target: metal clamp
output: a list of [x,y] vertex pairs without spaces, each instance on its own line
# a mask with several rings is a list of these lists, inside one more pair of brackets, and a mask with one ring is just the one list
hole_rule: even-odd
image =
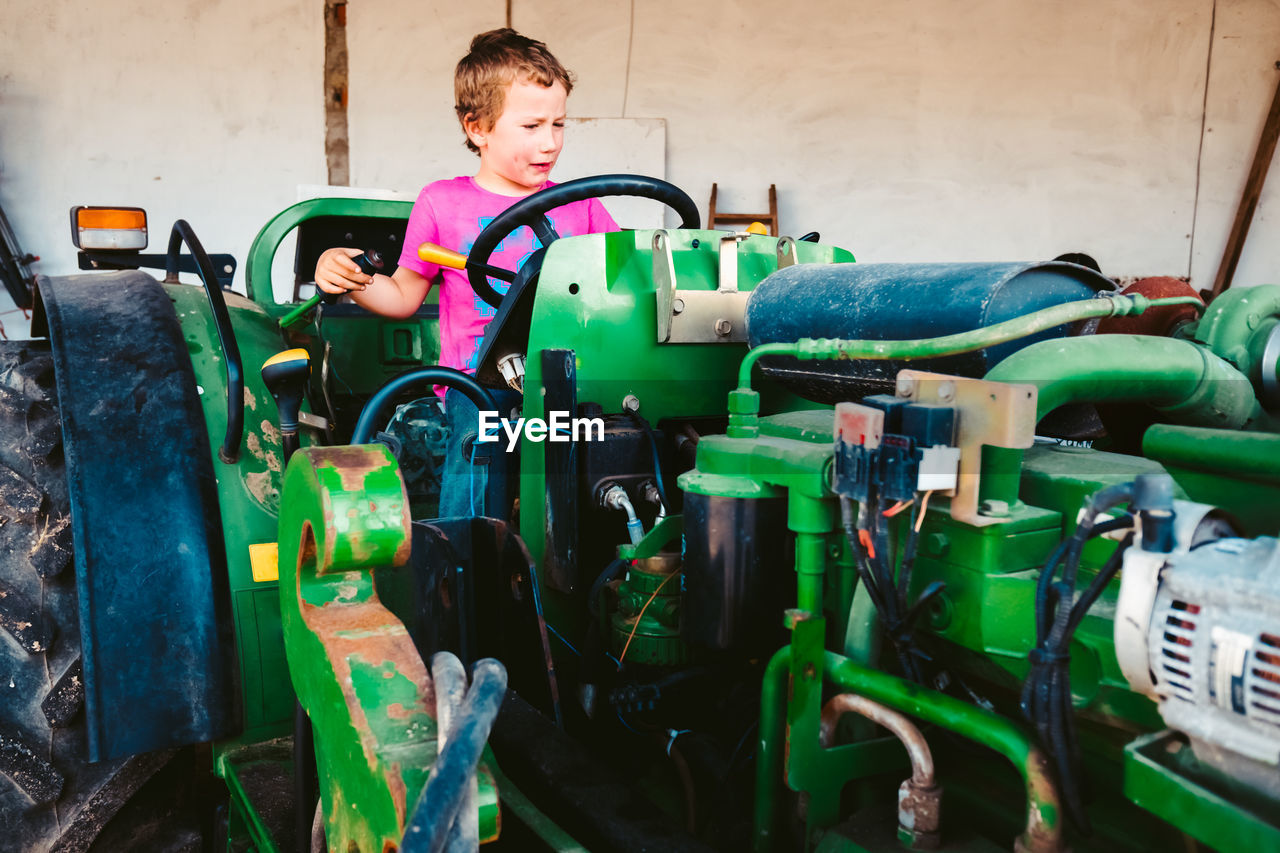
[[653,270],[656,295],[657,322],[656,335],[658,343],[746,342],[745,311],[748,292],[739,291],[737,285],[738,260],[736,251],[738,241],[754,235],[743,232],[727,234],[721,239],[719,258],[719,281],[716,291],[677,289],[670,235],[659,229],[653,236]]

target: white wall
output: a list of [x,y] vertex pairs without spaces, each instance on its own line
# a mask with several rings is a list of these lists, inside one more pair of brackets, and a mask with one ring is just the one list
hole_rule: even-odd
[[[514,27],[544,40],[580,78],[569,108],[578,118],[663,120],[666,176],[704,205],[713,180],[726,210],[762,210],[768,184],[777,183],[784,232],[817,231],[868,261],[1044,258],[1066,251],[1091,251],[1112,276],[1188,275],[1199,288],[1211,284],[1278,76],[1280,0],[1169,0],[1159,3],[916,0],[912,3],[806,0],[785,6],[763,0],[512,0]],[[169,222],[185,216],[212,251],[232,251],[242,263],[255,232],[274,212],[295,200],[298,184],[324,183],[322,0],[184,0],[166,3],[0,0],[0,198],[26,249],[41,255],[46,274],[75,270],[65,211],[76,203],[142,205],[151,213],[153,251],[162,251]],[[475,32],[504,24],[506,0],[359,0],[348,7],[352,183],[414,193],[426,180],[475,170],[452,113],[451,69]],[[1239,285],[1280,280],[1280,167],[1268,182],[1236,280]],[[607,167],[622,147],[608,144],[586,162]],[[561,179],[571,176],[572,137]]]
[[[1218,0],[1205,114],[1199,202],[1195,220],[1194,254],[1190,277],[1199,288],[1213,285],[1267,113],[1280,76],[1274,65],[1280,58],[1280,0]],[[1275,156],[1233,280],[1238,284],[1280,283],[1280,156]]]
[[[297,183],[324,183],[322,87],[323,18],[315,0],[169,0],[163,3],[129,0],[95,3],[88,0],[0,0],[0,200],[25,250],[42,257],[36,269],[49,275],[77,271],[67,212],[75,204],[144,206],[149,214],[150,251],[164,253],[173,220],[186,217],[209,252],[230,251],[242,265],[252,238],[270,216],[295,200]],[[20,314],[0,314],[10,338],[22,324]],[[0,312],[11,308],[6,294]]]

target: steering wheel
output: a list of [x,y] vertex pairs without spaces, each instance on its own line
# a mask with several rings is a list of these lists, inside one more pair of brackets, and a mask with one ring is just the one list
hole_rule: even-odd
[[616,196],[633,196],[657,200],[672,208],[682,218],[681,229],[697,229],[700,225],[700,216],[697,206],[686,193],[674,185],[660,179],[638,175],[610,174],[577,179],[558,184],[521,199],[490,222],[478,236],[467,258],[468,277],[474,292],[490,306],[498,308],[504,298],[489,283],[485,267],[495,248],[518,227],[527,226],[534,232],[545,249],[559,237],[545,214],[558,207],[592,198]]

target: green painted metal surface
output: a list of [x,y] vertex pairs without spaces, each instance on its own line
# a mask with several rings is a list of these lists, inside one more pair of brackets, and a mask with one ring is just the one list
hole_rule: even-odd
[[[639,402],[639,414],[655,425],[665,417],[721,417],[741,359],[748,352],[745,343],[656,343],[656,301],[653,274],[653,231],[637,231],[594,235],[556,241],[547,251],[534,304],[527,358],[526,389],[542,386],[541,352],[546,349],[571,349],[575,352],[578,401],[597,401],[606,413],[622,412],[625,397],[634,396]],[[524,441],[521,446],[520,533],[536,563],[542,567],[546,544],[545,444]],[[718,279],[720,231],[672,231],[669,235],[678,289],[715,291]],[[777,267],[777,239],[753,236],[738,244],[738,288],[746,292]],[[567,599],[542,582],[548,621],[575,637],[584,629],[586,617]],[[852,254],[834,247],[802,242],[795,244],[799,263],[852,262]],[[546,407],[540,394],[528,394],[522,416],[546,418]]]
[[1192,339],[1204,345],[1221,358],[1226,360],[1251,379],[1259,378],[1259,368],[1265,348],[1265,341],[1280,321],[1280,285],[1267,284],[1231,289],[1221,294],[1209,305],[1200,321],[1187,333]]
[[[365,398],[388,380],[410,368],[436,362],[440,353],[439,326],[434,314],[439,292],[433,288],[422,311],[410,318],[394,319],[377,316],[350,304],[330,311],[322,307],[307,321],[290,328],[290,345],[305,347],[313,358],[312,384],[320,400],[319,380],[328,342],[330,389],[340,424],[338,439],[343,439],[342,429],[350,429]],[[287,237],[308,220],[319,217],[342,217],[357,221],[363,218],[407,219],[413,204],[406,201],[330,198],[302,201],[277,214],[260,231],[251,245],[245,269],[246,291],[274,323],[298,307],[291,303],[276,302],[273,269],[277,253]],[[285,286],[293,290],[292,267]],[[429,387],[422,388],[422,397],[431,393]]]
[[683,664],[689,660],[689,649],[680,638],[681,612],[681,588],[678,554],[668,558],[659,557],[637,560],[617,590],[618,605],[612,619],[612,652],[621,659],[635,663],[668,666]]
[[[268,316],[255,304],[229,292],[225,296],[244,365],[245,401],[245,435],[239,460],[230,465],[215,457],[213,462],[226,547],[243,694],[242,707],[244,730],[241,740],[250,741],[282,735],[292,717],[293,698],[286,688],[287,680],[274,582],[258,582],[253,579],[249,546],[275,542],[281,482],[282,457],[276,405],[262,383],[258,366],[283,348]],[[218,448],[226,429],[226,371],[205,293],[199,286],[165,285],[182,327],[193,365],[211,445]]]
[[[1038,388],[1037,411],[1038,419],[1069,403],[1127,403],[1152,405],[1176,423],[1230,429],[1275,430],[1280,423],[1259,404],[1248,376],[1203,346],[1184,340],[1126,335],[1107,335],[1043,341],[1016,352],[987,373],[987,380],[1033,384]],[[1022,451],[988,447],[983,450],[984,485],[980,497],[1015,503]]]
[[1157,815],[1201,842],[1219,850],[1259,851],[1280,849],[1280,827],[1275,822],[1275,804],[1262,802],[1252,807],[1242,803],[1239,792],[1229,795],[1212,787],[1210,781],[1193,779],[1195,762],[1186,763],[1190,749],[1182,738],[1166,730],[1137,738],[1124,749],[1124,792],[1133,802]]
[[[767,667],[762,702],[760,757],[757,764],[756,831],[754,844],[757,851],[777,850],[774,801],[782,778],[791,789],[807,794],[806,835],[838,822],[841,790],[850,779],[887,772],[903,772],[903,768],[884,759],[893,752],[869,749],[873,741],[822,749],[818,736],[824,681],[940,726],[992,748],[1009,760],[1024,778],[1028,805],[1026,829],[1019,842],[1026,850],[1062,850],[1063,846],[1063,815],[1048,778],[1048,767],[1043,755],[1016,725],[991,712],[860,665],[824,649],[825,625],[808,614],[796,614],[791,645],[778,653]],[[901,752],[901,746],[893,741],[891,745]]]
[[259,303],[275,319],[292,310],[293,306],[276,302],[273,290],[272,268],[276,254],[282,242],[301,224],[309,219],[328,216],[359,218],[399,218],[407,220],[413,204],[407,201],[337,198],[321,198],[300,202],[283,210],[266,223],[256,236],[250,248],[245,270],[246,291],[251,299]]
[[1242,524],[1243,532],[1250,536],[1275,535],[1280,528],[1280,434],[1260,433],[1159,425],[1154,425],[1143,435],[1143,453],[1161,463],[1175,479],[1190,499],[1225,508]]

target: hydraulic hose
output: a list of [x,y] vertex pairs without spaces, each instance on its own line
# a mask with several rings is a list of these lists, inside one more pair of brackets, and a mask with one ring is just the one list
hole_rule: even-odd
[[856,693],[927,722],[933,723],[990,748],[1006,757],[1024,778],[1028,800],[1028,819],[1025,832],[1020,840],[1023,847],[1030,851],[1063,850],[1064,846],[1059,799],[1048,770],[1046,757],[1017,725],[1005,718],[977,706],[880,672],[863,667],[829,650],[825,655],[826,679],[840,690]]
[[244,409],[244,375],[239,348],[222,291],[209,257],[190,225],[183,219],[175,222],[170,235],[166,260],[166,282],[177,283],[180,263],[180,249],[183,242],[189,247],[210,305],[211,315],[224,357],[227,379],[227,425],[224,440],[218,451],[219,460],[227,464],[234,464],[238,458],[243,435]]
[[[1036,853],[1065,850],[1061,806],[1046,756],[1014,722],[980,707],[893,676],[867,668],[831,651],[824,652],[824,677],[835,689],[864,696],[898,711],[939,726],[995,750],[1009,760],[1024,778],[1029,803],[1025,833],[1018,840],[1018,848]],[[771,849],[776,815],[774,785],[784,774],[786,706],[791,649],[788,645],[775,654],[766,668],[762,693],[759,752],[757,762],[755,852],[762,853]]]
[[820,741],[824,748],[830,748],[834,742],[837,724],[842,715],[850,712],[859,714],[886,728],[901,741],[908,753],[912,768],[912,781],[922,787],[933,787],[936,783],[934,764],[929,746],[919,729],[904,715],[856,693],[843,693],[835,696],[824,705],[821,716]]
[[446,848],[452,827],[465,802],[473,774],[506,694],[507,678],[506,670],[500,662],[488,658],[477,661],[474,667],[472,684],[459,710],[448,741],[435,762],[408,821],[400,849],[406,853],[438,853]]
[[428,366],[409,371],[392,379],[379,388],[364,406],[358,419],[351,440],[352,445],[367,444],[372,440],[375,428],[384,410],[406,388],[421,383],[430,383],[443,385],[463,393],[481,411],[497,411],[497,406],[491,394],[471,376],[456,369],[439,366]]
[[823,706],[820,721],[820,742],[824,749],[833,745],[839,720],[846,713],[856,713],[885,728],[898,738],[907,752],[911,763],[912,776],[900,785],[898,798],[899,840],[910,839],[914,842],[903,846],[933,849],[940,845],[942,789],[937,785],[932,753],[921,731],[905,715],[855,693],[842,693],[833,697]]
[[[453,737],[458,715],[467,692],[467,676],[464,666],[456,655],[448,651],[435,653],[431,660],[431,675],[436,698],[437,746],[442,752]],[[479,846],[478,817],[477,809],[478,797],[478,782],[474,772],[464,784],[465,790],[459,813],[448,831],[445,848],[447,853],[473,851]]]
[[829,359],[848,360],[922,359],[969,352],[1030,336],[1049,329],[1086,319],[1140,314],[1151,307],[1186,304],[1201,305],[1200,299],[1192,297],[1175,297],[1153,300],[1140,295],[1112,295],[1108,297],[1075,301],[1051,307],[975,330],[933,338],[901,341],[822,339],[803,338],[793,343],[764,344],[751,350],[740,365],[739,389],[749,389],[752,366],[762,357],[773,355],[792,356],[801,360]]

